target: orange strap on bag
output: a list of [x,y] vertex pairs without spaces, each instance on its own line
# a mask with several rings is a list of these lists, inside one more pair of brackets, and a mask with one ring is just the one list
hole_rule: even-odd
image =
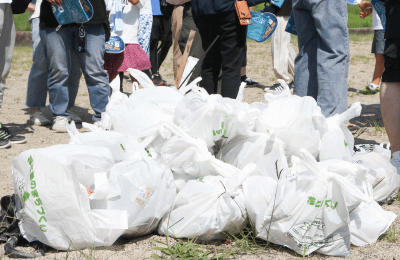
[[250,25],[252,22],[250,11],[246,0],[239,0],[235,2],[235,6],[238,17],[241,25]]

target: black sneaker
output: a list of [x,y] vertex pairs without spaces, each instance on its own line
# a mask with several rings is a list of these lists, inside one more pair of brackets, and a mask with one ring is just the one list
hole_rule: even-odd
[[3,139],[8,140],[10,144],[9,145],[4,147],[0,147],[0,148],[4,148],[7,147],[12,144],[21,144],[26,142],[26,137],[18,135],[14,135],[10,132],[8,128],[0,124],[0,139],[3,140]]
[[247,85],[247,87],[255,87],[260,85],[260,83],[255,81],[250,78],[246,76],[242,76],[241,81],[246,83]]
[[274,85],[270,87],[269,86],[268,91],[275,92],[283,91],[284,89],[284,88],[279,82],[274,84],[272,84]]
[[7,132],[6,134],[3,130],[2,132],[0,127],[0,149],[6,148],[11,146],[11,142],[10,141],[7,137],[8,137]]
[[152,77],[152,81],[155,86],[166,86],[166,81],[162,79],[162,77],[158,74],[154,74]]

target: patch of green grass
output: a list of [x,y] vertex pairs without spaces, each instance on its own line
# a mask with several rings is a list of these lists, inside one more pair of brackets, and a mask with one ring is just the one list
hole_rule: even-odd
[[28,21],[29,17],[29,11],[27,11],[23,14],[13,15],[15,24],[16,26],[17,31],[31,31],[31,25]]
[[[350,63],[350,64],[354,65],[361,64],[369,64],[373,59],[373,57],[362,55],[354,55],[356,56],[351,56]],[[364,72],[366,71],[362,71],[360,72]]]
[[396,234],[395,225],[392,225],[388,230],[384,236],[383,234],[382,240],[384,240],[395,243],[397,240]]
[[357,43],[361,43],[370,44],[368,45],[372,44],[373,36],[373,34],[372,33],[368,34],[350,33],[349,35],[350,41],[352,44]]
[[31,69],[33,61],[32,60],[32,47],[28,46],[16,46],[14,50],[14,52],[11,66],[10,75],[12,77],[21,77],[25,71],[29,71]]
[[380,126],[376,120],[373,120],[374,133],[376,134],[379,133],[386,134],[386,132],[385,128]]
[[362,20],[360,17],[360,12],[361,10],[358,5],[348,5],[348,27],[351,28],[371,28],[372,26],[372,17],[371,15]]

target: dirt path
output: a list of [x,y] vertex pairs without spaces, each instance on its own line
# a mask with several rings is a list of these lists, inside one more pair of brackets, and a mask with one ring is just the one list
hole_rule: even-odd
[[[25,135],[29,140],[26,144],[14,145],[9,149],[0,149],[0,197],[14,192],[10,169],[12,159],[24,150],[45,147],[57,144],[67,143],[69,139],[68,134],[53,133],[48,127],[27,126],[26,122],[29,116],[28,111],[24,108],[27,82],[30,68],[32,63],[31,58],[32,49],[28,47],[16,47],[11,73],[7,80],[7,88],[4,99],[3,109],[0,120],[14,132]],[[356,94],[356,90],[362,89],[369,84],[372,77],[375,61],[374,57],[370,52],[372,40],[372,35],[361,36],[351,35],[351,57],[349,79],[349,97],[348,106],[357,101],[362,102],[363,108],[362,115],[353,121],[367,130],[356,139],[356,143],[378,143],[388,140],[385,132],[380,114],[379,94],[368,96]],[[151,240],[165,241],[164,237],[153,235],[129,240],[122,239],[110,248],[98,249],[92,252],[88,250],[83,251],[88,255],[92,254],[99,259],[148,259],[153,254],[160,253],[151,248],[159,245]],[[247,75],[265,85],[272,85],[276,80],[272,71],[271,48],[269,41],[263,44],[258,44],[254,42],[249,42]],[[384,240],[380,240],[375,244],[359,248],[353,247],[352,254],[348,259],[394,259],[400,257],[400,241],[392,242]],[[83,121],[90,122],[93,112],[90,106],[87,89],[82,79],[76,102],[76,113],[82,117]],[[291,250],[281,249],[271,249],[268,254],[258,256],[244,255],[236,259],[302,259]],[[172,60],[171,50],[161,69],[161,74],[169,83],[173,83]],[[245,90],[245,102],[263,101],[264,90],[257,88],[250,88]],[[64,259],[68,254],[64,252],[49,251],[44,259]],[[400,215],[399,203],[383,207],[386,209]],[[86,259],[80,252],[71,252],[68,257],[74,259]],[[317,254],[312,254],[308,259],[329,259],[331,258]],[[399,218],[395,221],[396,233],[400,233],[400,222]],[[125,81],[125,91],[130,92],[131,84]],[[44,113],[51,119],[50,111],[47,106]],[[0,259],[4,248],[0,245]],[[296,39],[292,40],[296,46]],[[29,250],[27,247],[22,250]]]

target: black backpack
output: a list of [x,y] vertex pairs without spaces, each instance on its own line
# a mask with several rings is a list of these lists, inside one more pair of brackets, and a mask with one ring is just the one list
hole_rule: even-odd
[[28,6],[31,1],[32,0],[12,0],[11,6],[13,14],[23,14],[26,10]]
[[22,236],[19,229],[18,223],[19,221],[16,217],[16,210],[15,203],[16,195],[14,194],[12,195],[5,196],[0,199],[0,243],[5,242],[4,249],[6,256],[16,258],[36,258],[44,255],[44,245],[39,242],[33,242],[29,244],[31,246],[38,250],[38,253],[27,253],[17,250],[15,247],[20,240],[20,244],[28,244],[27,242]]

